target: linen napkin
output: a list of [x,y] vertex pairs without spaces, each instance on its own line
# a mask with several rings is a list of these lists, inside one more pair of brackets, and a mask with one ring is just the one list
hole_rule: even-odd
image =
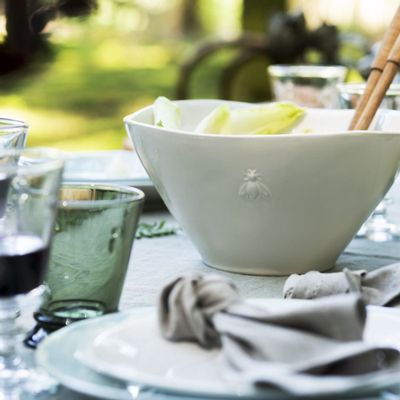
[[368,272],[363,270],[353,271],[345,269],[341,272],[327,273],[323,273],[315,271],[311,271],[301,275],[294,274],[290,276],[285,283],[283,290],[283,294],[285,298],[311,299],[318,298],[335,294],[352,293],[358,293],[366,304],[385,306],[400,306],[400,262]]
[[366,316],[366,308],[360,297],[352,294],[333,296],[311,302],[307,301],[284,301],[280,307],[254,304],[241,298],[232,282],[215,275],[196,275],[180,276],[165,287],[161,294],[159,304],[159,322],[162,335],[168,340],[177,341],[194,341],[204,348],[220,347],[225,364],[226,375],[233,379],[259,386],[267,385],[279,388],[296,395],[311,395],[349,390],[369,381],[371,377],[398,370],[400,365],[400,355],[397,349],[374,346],[363,342],[362,337]]

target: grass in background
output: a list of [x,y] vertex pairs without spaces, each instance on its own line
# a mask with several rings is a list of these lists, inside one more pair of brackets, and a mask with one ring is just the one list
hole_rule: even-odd
[[[27,120],[30,126],[28,146],[50,146],[70,150],[92,150],[121,148],[125,133],[122,121],[122,117],[151,102],[157,96],[161,94],[172,96],[172,88],[176,78],[176,68],[170,61],[170,56],[165,48],[152,46],[153,66],[148,60],[142,65],[138,64],[133,67],[131,62],[119,62],[117,66],[110,63],[108,58],[115,59],[109,42],[108,49],[94,47],[89,55],[87,47],[78,43],[69,43],[68,46],[56,45],[56,54],[54,60],[43,68],[40,73],[27,76],[12,89],[2,90],[0,100],[0,114]],[[145,47],[135,45],[132,54],[136,61],[141,59],[140,54],[149,50]]]
[[[25,120],[30,126],[27,146],[49,146],[69,150],[86,150],[119,149],[126,135],[122,121],[123,117],[152,102],[159,95],[174,98],[179,65],[194,48],[194,42],[184,43],[179,35],[175,37],[164,23],[166,18],[172,23],[177,9],[169,0],[159,4],[168,8],[170,14],[154,14],[151,24],[140,8],[128,3],[115,4],[106,0],[101,0],[98,12],[87,20],[57,20],[49,37],[54,53],[53,58],[13,83],[4,78],[0,79],[0,114]],[[224,58],[218,57],[194,75],[191,97],[217,97],[216,84],[219,67]],[[218,7],[232,8],[232,3],[226,4],[226,0],[206,0],[218,3]]]

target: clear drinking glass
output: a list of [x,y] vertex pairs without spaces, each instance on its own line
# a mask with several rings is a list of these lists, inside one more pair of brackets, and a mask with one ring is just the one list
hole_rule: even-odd
[[279,101],[291,101],[301,106],[317,108],[339,108],[339,104],[337,88],[337,84],[343,82],[347,73],[346,67],[342,66],[302,65],[272,65],[268,67],[268,72],[271,82],[272,89],[275,99]]
[[[377,207],[366,222],[363,225],[357,234],[357,237],[364,237],[370,240],[378,242],[383,242],[398,239],[399,235],[399,227],[387,220],[387,205],[392,202],[387,194],[384,199]],[[350,83],[348,84],[339,84],[338,89],[340,96],[341,107],[344,108],[352,109],[356,107],[365,89],[365,84],[361,83]],[[392,84],[388,90],[380,106],[383,109],[387,109],[400,110],[400,84]]]
[[28,129],[28,127],[23,121],[0,117],[0,149],[21,149],[25,147],[26,140]]
[[8,150],[0,149],[0,156],[0,399],[27,399],[32,388],[37,388],[37,375],[23,357],[20,347],[22,333],[17,324],[17,318],[20,313],[39,292],[48,264],[49,249],[52,236],[57,200],[57,194],[62,174],[63,162],[58,151],[46,149]]

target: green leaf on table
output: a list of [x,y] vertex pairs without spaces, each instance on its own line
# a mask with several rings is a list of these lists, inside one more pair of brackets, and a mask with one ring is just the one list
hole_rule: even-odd
[[165,236],[174,235],[178,233],[178,228],[173,226],[168,226],[165,220],[160,220],[162,221],[151,223],[139,223],[137,228],[136,235],[136,239],[149,238],[153,238]]

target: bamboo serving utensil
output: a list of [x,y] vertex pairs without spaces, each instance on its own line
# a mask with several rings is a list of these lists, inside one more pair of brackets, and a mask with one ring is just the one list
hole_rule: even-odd
[[367,81],[366,87],[362,96],[356,108],[355,113],[349,127],[349,130],[367,130],[387,91],[397,72],[400,65],[400,6],[399,6],[380,47],[371,67],[371,71]]

